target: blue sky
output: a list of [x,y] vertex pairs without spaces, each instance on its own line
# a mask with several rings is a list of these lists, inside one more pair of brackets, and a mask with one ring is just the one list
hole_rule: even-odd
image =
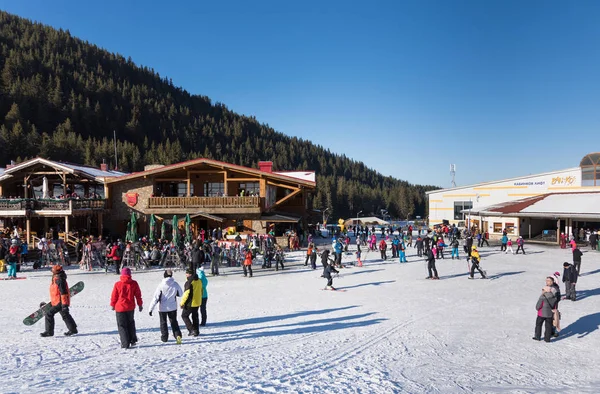
[[0,9],[56,27],[67,29],[74,35],[151,67],[192,93],[205,95],[237,112],[250,115],[284,133],[301,137],[363,162],[382,173],[420,184],[450,186],[449,163],[457,164],[457,184],[461,185],[578,166],[584,154],[598,150],[600,123],[600,1],[366,1],[176,1],[26,1],[0,0]]

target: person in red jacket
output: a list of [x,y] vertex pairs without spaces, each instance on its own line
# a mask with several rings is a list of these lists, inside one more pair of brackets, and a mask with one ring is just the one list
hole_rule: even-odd
[[120,243],[120,239],[118,242],[114,243],[109,254],[107,255],[107,259],[112,259],[115,266],[115,274],[119,274],[120,270],[121,263],[122,257],[122,251]]
[[126,349],[131,346],[135,346],[137,342],[136,330],[134,316],[136,301],[140,312],[143,310],[143,304],[140,287],[136,281],[132,280],[131,276],[131,272],[129,268],[123,268],[121,272],[120,280],[115,283],[112,293],[110,305],[116,313],[117,324],[122,348]]
[[54,335],[55,320],[54,315],[59,312],[67,327],[68,331],[63,334],[66,336],[70,336],[78,333],[76,324],[69,312],[70,298],[69,286],[66,280],[67,275],[64,271],[62,266],[58,265],[54,265],[52,269],[52,277],[50,287],[50,302],[52,306],[45,316],[45,331],[40,334],[43,337],[49,337]]

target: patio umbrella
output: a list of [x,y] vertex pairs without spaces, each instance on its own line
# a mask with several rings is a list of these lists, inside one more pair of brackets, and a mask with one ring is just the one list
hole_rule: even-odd
[[42,194],[42,198],[44,199],[48,199],[49,197],[49,193],[48,180],[46,176],[43,177]]
[[166,224],[164,220],[163,221],[161,227],[161,240],[165,240],[166,238]]
[[175,215],[173,216],[172,227],[172,240],[175,245],[177,245],[178,244],[180,239],[179,236],[178,219],[177,215]]
[[149,240],[152,241],[153,241],[155,237],[156,227],[156,218],[154,214],[152,214],[151,213],[149,227],[150,225],[149,232]]
[[131,242],[136,242],[137,238],[138,238],[137,229],[137,221],[136,214],[134,213],[132,213],[131,218],[131,222],[130,232]]
[[187,243],[191,243],[192,242],[191,225],[191,218],[189,214],[186,214],[185,221],[186,241]]

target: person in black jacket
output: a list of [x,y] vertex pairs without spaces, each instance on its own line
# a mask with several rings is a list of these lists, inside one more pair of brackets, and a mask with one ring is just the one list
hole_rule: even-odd
[[578,273],[574,265],[567,263],[569,262],[564,262],[563,265],[564,269],[563,274],[563,279],[562,279],[565,284],[565,299],[569,299],[575,302],[576,298],[576,292],[575,288],[578,276]]
[[591,235],[589,237],[589,243],[591,247],[592,250],[596,250],[597,245],[598,235],[594,230]]
[[199,248],[198,244],[196,241],[193,243],[193,247],[190,256],[190,265],[189,269],[193,272],[196,272],[196,269],[203,265],[205,256],[203,250]]
[[582,253],[580,249],[577,246],[573,251],[573,264],[575,267],[577,271],[577,272],[578,277],[580,273],[581,261]]
[[435,279],[435,280],[439,279],[437,270],[435,264],[435,257],[433,251],[429,248],[426,253],[427,260],[428,266],[428,270],[429,276],[425,279]]
[[328,280],[327,284],[326,289],[335,290],[336,290],[333,286],[333,280],[332,273],[339,273],[332,264],[328,264],[324,269],[323,273],[323,277],[327,279]]

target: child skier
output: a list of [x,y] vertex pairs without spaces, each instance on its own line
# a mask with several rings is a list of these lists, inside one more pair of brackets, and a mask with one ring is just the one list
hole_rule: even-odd
[[339,273],[332,264],[328,264],[324,269],[323,276],[325,278],[328,280],[327,285],[325,289],[333,290],[337,290],[333,287],[333,280],[332,273]]
[[506,245],[506,247],[505,254],[509,252],[510,250],[510,253],[515,254],[512,247],[512,239],[508,238]]
[[481,258],[478,251],[476,246],[473,246],[472,249],[470,258],[471,262],[471,266],[469,279],[474,279],[474,275],[475,269],[477,269],[484,280],[487,277],[486,272],[481,269],[479,265]]
[[361,259],[361,254],[360,241],[357,237],[357,250],[356,254],[357,258],[357,265],[358,267],[362,267],[363,265]]

